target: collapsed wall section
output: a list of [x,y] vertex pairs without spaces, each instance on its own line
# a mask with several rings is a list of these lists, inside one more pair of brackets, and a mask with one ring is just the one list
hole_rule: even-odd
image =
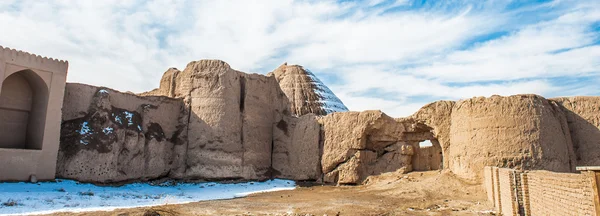
[[[408,172],[413,170],[413,161],[419,150],[419,142],[433,138],[430,128],[410,118],[404,119],[394,119],[379,111],[364,111],[362,112],[346,112],[330,114],[319,119],[323,131],[321,140],[323,147],[321,162],[324,182],[343,184],[359,184],[369,176],[389,172],[397,171]],[[425,160],[422,167],[428,167],[429,161]]]

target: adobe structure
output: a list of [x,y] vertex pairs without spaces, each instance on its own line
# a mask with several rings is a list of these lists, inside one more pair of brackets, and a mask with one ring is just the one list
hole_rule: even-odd
[[[314,181],[337,184],[361,184],[368,176],[395,171],[447,170],[466,180],[482,184],[484,167],[491,166],[521,170],[541,169],[557,172],[575,172],[575,166],[598,165],[600,134],[600,97],[574,97],[547,99],[537,95],[526,95],[479,97],[457,101],[439,101],[428,104],[412,115],[404,118],[393,118],[380,111],[352,112],[311,73],[301,66],[284,64],[266,75],[244,73],[231,68],[227,63],[219,60],[192,61],[182,70],[170,67],[162,77],[159,88],[140,94],[125,93],[106,88],[74,83],[64,84],[66,62],[51,61],[55,67],[11,63],[5,58],[26,54],[5,48],[2,64],[4,78],[18,70],[23,76],[9,84],[27,83],[32,92],[37,92],[41,82],[47,86],[49,97],[42,148],[22,149],[32,145],[27,142],[2,143],[0,162],[9,166],[0,166],[0,180],[25,180],[32,174],[46,181],[57,177],[97,183],[117,183],[165,178],[180,180],[261,180],[273,178]],[[36,139],[38,121],[29,121],[25,137]],[[31,94],[34,112],[20,107],[35,117],[37,94]],[[429,139],[434,146],[423,147],[418,144]],[[63,94],[62,121],[58,119]],[[13,107],[2,112],[16,112]],[[1,129],[16,126],[6,124]],[[22,172],[16,167],[28,167]]]
[[39,56],[24,52],[6,48],[0,46],[0,180],[23,181],[37,178],[46,180],[55,178],[56,157],[59,147],[61,113],[68,66],[67,62]]

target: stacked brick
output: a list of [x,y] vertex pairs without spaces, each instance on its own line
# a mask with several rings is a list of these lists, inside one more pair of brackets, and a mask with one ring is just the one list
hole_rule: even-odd
[[517,198],[516,194],[515,170],[503,168],[499,168],[498,171],[498,179],[500,190],[500,198],[501,204],[500,208],[501,212],[505,215],[518,215],[518,205]]
[[528,194],[528,202],[525,207],[531,215],[596,215],[594,201],[594,193],[591,180],[588,175],[580,174],[558,173],[543,171],[534,171],[526,174]]
[[598,194],[593,186],[595,177],[591,175],[566,173],[560,173],[545,171],[533,171],[523,172],[511,169],[492,167],[484,167],[484,186],[488,195],[488,200],[494,204],[497,213],[501,215],[567,215],[583,215],[598,216],[594,199]]

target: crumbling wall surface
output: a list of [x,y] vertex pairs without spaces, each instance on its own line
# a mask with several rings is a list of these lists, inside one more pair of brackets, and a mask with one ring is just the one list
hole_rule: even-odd
[[592,177],[582,174],[559,173],[544,171],[533,171],[526,173],[528,193],[527,201],[525,207],[529,213],[528,215],[596,215],[594,201],[594,193],[591,181]]
[[284,93],[286,94],[288,99],[289,99],[292,113],[299,116],[310,113],[318,115],[326,115],[333,112],[341,112],[348,111],[348,109],[338,97],[311,72],[299,65],[288,65],[285,63],[267,75],[275,77]]
[[577,159],[577,166],[594,166],[600,164],[600,151],[598,147],[600,146],[600,97],[587,97],[579,96],[577,97],[573,97],[555,98],[551,100],[560,104],[566,114],[569,128],[571,132],[571,137],[574,149]]
[[493,175],[493,167],[487,166],[485,167],[484,168],[484,175],[483,173],[484,179],[483,186],[487,194],[488,200],[490,203],[494,203],[494,184],[495,186]]
[[403,132],[410,131],[411,125],[401,123],[379,111],[366,111],[362,112],[353,112],[333,113],[319,119],[323,132],[322,138],[323,144],[323,151],[321,163],[325,182],[332,182],[342,184],[354,184],[361,183],[367,176],[394,171],[404,168],[410,171],[411,158],[414,153],[414,146],[401,141],[402,140]]
[[[418,148],[415,148],[415,153],[413,157],[412,165],[414,171],[423,171],[436,170],[441,169],[442,163],[442,154],[441,149],[437,143],[432,146],[426,146]],[[433,142],[438,142],[434,140]]]
[[172,150],[178,145],[185,145],[185,125],[181,123],[182,118],[180,114],[183,108],[183,104],[181,100],[163,97],[141,97],[131,94],[118,92],[110,89],[80,84],[70,83],[66,85],[61,131],[61,141],[58,155],[57,168],[57,177],[75,179],[80,181],[105,183],[135,180],[145,180],[167,176],[172,168],[173,161],[180,157]]
[[287,116],[278,122],[274,130],[272,165],[274,177],[279,178],[299,180],[316,180],[320,178],[321,174],[320,159],[321,149],[319,141],[320,131],[320,126],[314,114],[308,114],[299,117]]
[[182,72],[175,68],[170,68],[166,71],[165,71],[160,81],[159,88],[154,89],[150,91],[138,94],[141,96],[163,96],[174,97],[175,91],[177,84],[176,82],[178,74]]
[[[431,103],[424,106],[410,117],[432,128],[433,135],[437,140],[442,149],[442,155],[448,155],[448,150],[450,146],[450,139],[451,117],[452,112],[454,105],[455,107],[456,102],[452,101],[438,101]],[[447,169],[449,160],[445,159],[441,167]]]
[[501,201],[501,205],[500,209],[503,215],[519,215],[518,208],[518,203],[516,199],[516,194],[514,189],[516,188],[515,179],[515,171],[511,169],[501,168],[498,171],[498,181],[500,190],[499,197]]
[[186,178],[203,179],[263,179],[271,176],[271,154],[273,139],[273,127],[281,120],[283,115],[290,115],[288,101],[274,78],[256,74],[247,74],[232,69],[227,63],[217,60],[202,60],[190,62],[184,70],[176,75],[173,96],[182,98],[190,114],[187,123],[189,131],[188,136],[189,144],[186,150],[186,159],[184,169],[180,170]]
[[488,199],[492,198],[496,210],[496,214],[501,215],[596,215],[596,205],[594,200],[598,190],[594,187],[596,174],[592,172],[578,174],[570,173],[560,173],[541,170],[529,171],[520,171],[511,169],[492,167],[485,167],[485,181],[488,194]]
[[507,97],[493,96],[489,98],[479,97],[460,101],[455,104],[451,114],[450,145],[448,153],[443,156],[448,159],[449,169],[460,177],[476,181],[482,181],[481,175],[484,166],[493,166],[523,169],[541,169],[566,172],[574,170],[575,163],[569,131],[565,115],[557,104],[537,95],[516,95]]

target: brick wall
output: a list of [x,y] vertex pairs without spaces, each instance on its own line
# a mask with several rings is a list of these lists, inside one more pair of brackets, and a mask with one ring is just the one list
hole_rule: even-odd
[[595,215],[594,197],[594,192],[592,186],[591,178],[584,174],[559,173],[544,171],[533,171],[526,174],[528,190],[528,198],[529,202],[525,204],[529,209],[530,215]]
[[597,216],[596,207],[594,200],[598,193],[593,185],[595,184],[595,174],[586,174],[560,173],[545,171],[531,171],[523,172],[511,169],[492,167],[484,167],[484,186],[488,194],[488,199],[494,204],[496,211],[499,215],[531,215],[535,216],[540,215],[584,215]]
[[494,202],[494,190],[493,171],[493,167],[487,166],[485,167],[484,168],[484,185],[483,185],[488,197],[487,197],[489,202],[493,204]]
[[499,192],[501,203],[500,211],[501,211],[503,215],[518,215],[518,203],[516,198],[515,175],[515,170],[503,168],[498,169],[498,175],[499,179],[498,179],[500,190],[500,194]]

